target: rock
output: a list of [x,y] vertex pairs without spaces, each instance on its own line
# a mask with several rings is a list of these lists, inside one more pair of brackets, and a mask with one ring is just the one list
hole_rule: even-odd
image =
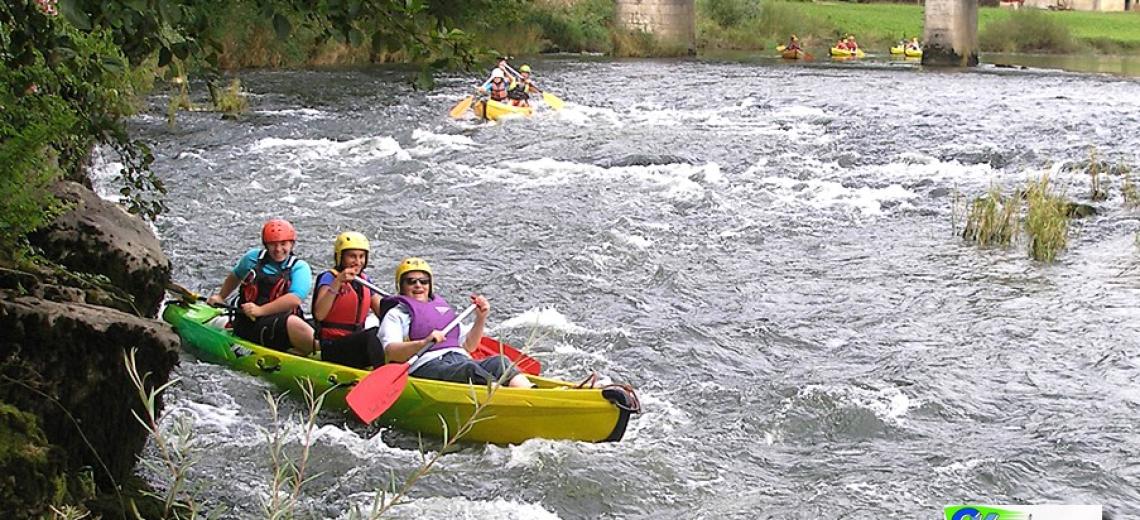
[[48,443],[34,415],[21,411],[9,404],[0,404],[0,504],[8,518],[39,518],[48,512],[48,506],[62,502],[67,488],[62,462],[62,454],[59,448]]
[[1092,205],[1074,202],[1068,202],[1066,206],[1066,214],[1071,218],[1082,218],[1091,216],[1095,216],[1098,212],[1096,208]]
[[[147,439],[147,432],[132,415],[132,410],[141,410],[140,398],[127,375],[123,359],[124,352],[136,347],[139,373],[151,373],[147,384],[158,386],[165,383],[178,360],[179,338],[166,324],[112,309],[87,304],[53,302],[8,291],[0,291],[0,372],[0,401],[37,416],[45,439],[58,448],[65,471],[73,474],[85,467],[94,468],[93,476],[101,490],[110,490],[110,481],[122,482],[132,475],[136,460]],[[0,503],[0,511],[9,511],[6,503]]]
[[156,314],[171,273],[170,263],[148,226],[139,218],[128,213],[118,205],[104,200],[78,183],[60,182],[53,187],[53,191],[60,200],[70,205],[70,209],[45,228],[29,236],[31,243],[43,250],[45,256],[76,272],[100,274],[107,277],[113,285],[124,290],[135,298],[133,307],[127,302],[106,302],[121,310],[151,317]]

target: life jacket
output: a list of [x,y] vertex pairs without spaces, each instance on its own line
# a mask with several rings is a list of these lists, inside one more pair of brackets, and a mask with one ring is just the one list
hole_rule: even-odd
[[[418,340],[428,337],[433,330],[443,330],[457,315],[454,309],[441,297],[437,296],[427,302],[421,302],[413,298],[398,295],[395,299],[404,304],[408,309],[411,321],[408,334],[410,340]],[[447,333],[443,342],[434,345],[426,351],[428,352],[450,348],[460,347],[459,338],[460,334],[458,326]]]
[[[370,308],[372,299],[371,290],[361,284],[353,283],[342,284],[339,292],[335,295],[333,303],[328,313],[324,319],[316,322],[316,327],[318,339],[333,339],[345,336],[357,331],[362,330]],[[362,278],[367,279],[362,274]],[[315,298],[313,303],[315,307]]]
[[508,91],[508,95],[511,99],[522,100],[528,100],[529,96],[528,92],[530,84],[517,81],[511,83],[511,85]]
[[[239,306],[244,303],[251,302],[259,305],[264,305],[288,293],[291,285],[291,271],[298,259],[291,254],[282,262],[278,266],[278,272],[275,276],[269,274],[264,270],[272,260],[266,250],[262,250],[259,254],[255,265],[241,282],[238,302]],[[294,314],[300,314],[299,307],[294,309]]]
[[505,80],[496,84],[493,80],[490,85],[490,97],[492,100],[501,102],[506,100],[508,96],[508,86]]

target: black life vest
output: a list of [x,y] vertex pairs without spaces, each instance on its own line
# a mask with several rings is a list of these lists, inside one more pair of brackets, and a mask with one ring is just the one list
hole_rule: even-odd
[[[244,303],[251,302],[260,306],[268,303],[288,293],[291,285],[291,271],[297,260],[295,256],[291,254],[280,264],[276,275],[269,275],[264,268],[272,261],[266,251],[262,250],[255,265],[241,282],[238,302],[239,306]],[[300,313],[299,308],[293,312]]]
[[[341,287],[340,292],[335,295],[333,303],[325,319],[317,322],[318,339],[332,339],[348,335],[357,331],[362,330],[371,304],[372,294],[368,288],[356,283],[350,283]],[[349,298],[350,293],[356,298]],[[317,304],[314,299],[313,305]],[[330,285],[329,290],[333,290]]]

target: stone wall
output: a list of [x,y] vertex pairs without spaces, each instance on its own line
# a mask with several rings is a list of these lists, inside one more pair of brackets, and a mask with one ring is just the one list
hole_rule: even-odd
[[695,2],[691,0],[616,0],[616,18],[619,25],[624,28],[653,34],[658,40],[683,45],[694,53],[696,47],[695,30]]

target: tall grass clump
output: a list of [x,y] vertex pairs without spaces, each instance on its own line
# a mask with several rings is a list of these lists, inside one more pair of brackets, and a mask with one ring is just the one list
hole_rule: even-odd
[[965,239],[975,242],[982,247],[993,246],[1008,247],[1016,237],[1018,232],[1018,224],[1019,202],[1015,197],[1004,195],[999,187],[993,186],[987,193],[974,199],[968,206],[965,213],[966,221],[962,235]]
[[1022,9],[1010,12],[1006,18],[991,21],[982,28],[978,36],[980,49],[987,52],[1070,53],[1079,50],[1080,46],[1068,27],[1055,18],[1037,9]]
[[1025,226],[1030,256],[1038,261],[1053,262],[1059,252],[1066,247],[1070,218],[1068,210],[1069,204],[1062,196],[1054,192],[1047,174],[1036,180],[1030,180],[1027,185]]

